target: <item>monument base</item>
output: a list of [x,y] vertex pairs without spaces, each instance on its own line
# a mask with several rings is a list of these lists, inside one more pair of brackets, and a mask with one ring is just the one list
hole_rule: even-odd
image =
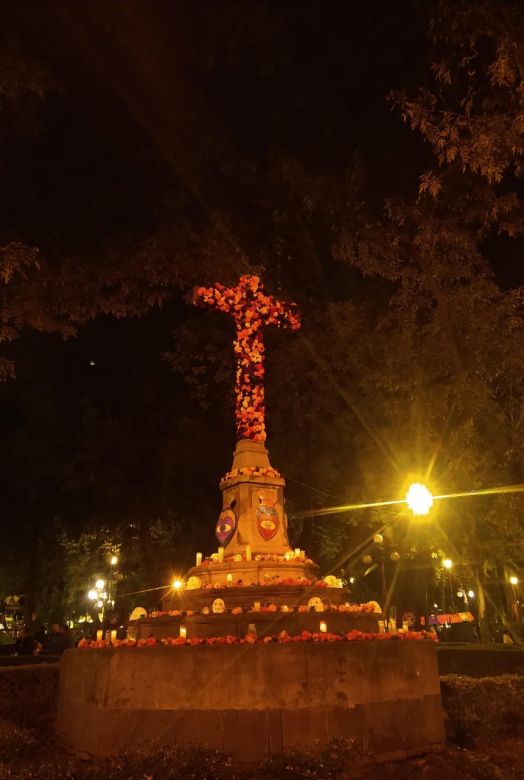
[[320,747],[335,738],[347,740],[355,754],[355,763],[367,756],[376,758],[417,754],[440,748],[445,743],[435,644],[430,641],[395,641],[391,640],[326,644],[305,643],[198,647],[161,647],[67,650],[62,657],[56,730],[60,744],[86,757],[102,757],[146,744],[204,746],[231,754],[236,762],[256,762],[280,750]]

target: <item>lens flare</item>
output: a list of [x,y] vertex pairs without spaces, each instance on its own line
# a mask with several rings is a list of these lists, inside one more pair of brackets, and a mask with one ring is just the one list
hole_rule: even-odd
[[412,483],[409,488],[406,495],[406,503],[415,515],[427,515],[433,504],[433,496],[426,486],[420,483]]

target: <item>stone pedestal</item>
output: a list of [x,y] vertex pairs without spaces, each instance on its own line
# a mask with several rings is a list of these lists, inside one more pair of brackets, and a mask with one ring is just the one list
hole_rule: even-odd
[[271,466],[267,451],[262,443],[245,439],[238,442],[234,454],[231,472],[220,482],[224,512],[232,511],[236,518],[236,529],[226,547],[226,555],[245,554],[246,548],[250,545],[252,557],[258,554],[278,554],[282,555],[290,550],[287,532],[287,518],[284,511],[284,492],[285,482]]
[[324,746],[335,738],[348,740],[348,754],[356,766],[361,757],[389,758],[411,755],[441,748],[445,742],[435,644],[427,641],[375,641],[328,644],[301,643],[198,647],[163,647],[66,651],[62,657],[56,732],[60,744],[85,757],[106,756],[141,744],[203,746],[229,753],[238,761],[259,761],[268,754],[290,749],[311,749]]
[[[193,567],[187,572],[187,578],[198,577],[202,585],[225,585],[227,575],[231,574],[234,584],[240,581],[245,585],[264,585],[279,577],[315,581],[319,573],[318,566],[304,555],[296,558],[289,545],[287,530],[287,519],[284,508],[284,493],[285,481],[270,464],[268,452],[263,443],[245,439],[238,442],[234,453],[231,471],[221,480],[222,510],[216,526],[218,545],[224,547],[224,562],[203,561],[202,565]],[[283,555],[292,559],[283,561]],[[169,594],[163,601],[172,599]]]

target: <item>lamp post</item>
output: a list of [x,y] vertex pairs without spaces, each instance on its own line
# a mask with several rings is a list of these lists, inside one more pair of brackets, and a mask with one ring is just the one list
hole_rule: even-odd
[[94,587],[89,590],[87,596],[89,600],[93,601],[94,606],[98,611],[98,616],[101,623],[103,623],[104,614],[106,602],[108,601],[108,594],[106,590],[106,583],[104,579],[100,578],[95,581]]
[[519,583],[518,577],[512,574],[509,578],[509,582],[511,587],[512,599],[512,603],[511,607],[513,615],[512,614],[513,618],[516,623],[519,621],[519,601],[517,597],[517,587]]
[[[453,565],[452,560],[448,558],[444,558],[442,562],[443,569],[448,571],[449,584],[450,594],[450,609],[451,607],[451,602],[453,598],[452,583],[452,577],[451,572]],[[446,600],[445,589],[446,589],[444,576],[444,572],[443,570],[442,585],[442,604],[444,613],[446,613]]]

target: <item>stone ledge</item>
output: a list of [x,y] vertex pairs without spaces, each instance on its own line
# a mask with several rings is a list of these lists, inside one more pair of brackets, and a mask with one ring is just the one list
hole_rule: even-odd
[[257,761],[269,753],[292,748],[319,746],[335,738],[349,740],[363,755],[422,750],[445,741],[435,649],[431,642],[354,643],[325,645],[310,644],[201,647],[165,647],[66,651],[62,660],[56,732],[62,744],[84,755],[105,756],[141,742],[191,746],[203,745],[232,754],[237,761]]

